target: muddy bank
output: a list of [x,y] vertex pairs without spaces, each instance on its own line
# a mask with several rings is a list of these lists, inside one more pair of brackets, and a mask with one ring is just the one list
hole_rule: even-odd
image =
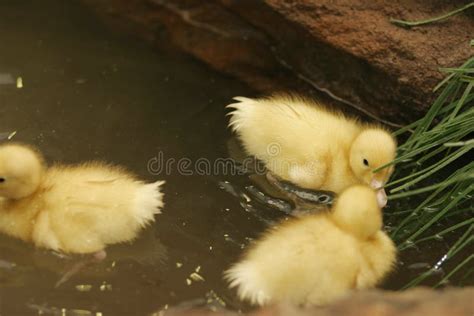
[[[442,316],[446,315],[457,316],[471,316],[474,312],[474,303],[471,301],[474,294],[474,288],[451,288],[441,291],[437,291],[426,288],[416,288],[403,292],[374,291],[361,292],[326,307],[317,308],[299,309],[287,306],[274,306],[261,309],[248,314],[252,316],[290,316],[334,316],[338,315],[357,316],[398,316],[419,315]],[[173,309],[154,315],[179,316],[183,315],[196,316],[204,316],[208,315],[225,316],[233,316],[241,314],[225,311],[214,312],[207,310],[194,310],[179,308]]]
[[437,16],[461,6],[468,2],[441,0],[431,2],[401,1],[367,3],[361,0],[321,1],[298,0],[294,1],[276,0],[253,1],[247,0],[222,0],[210,1],[188,0],[83,0],[116,26],[139,35],[161,46],[174,46],[192,55],[219,70],[239,78],[258,90],[264,92],[279,90],[296,90],[311,94],[317,90],[343,99],[348,107],[358,107],[375,115],[401,124],[421,115],[433,99],[431,89],[443,76],[438,67],[456,67],[473,54],[468,44],[474,28],[473,12],[465,12],[444,21],[425,26],[408,29],[395,26],[388,20],[393,17],[411,20]]

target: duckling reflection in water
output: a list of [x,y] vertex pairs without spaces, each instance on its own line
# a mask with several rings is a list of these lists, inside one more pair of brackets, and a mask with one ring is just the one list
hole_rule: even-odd
[[325,305],[353,290],[373,288],[393,268],[396,257],[396,249],[392,241],[382,230],[382,213],[377,201],[376,193],[370,188],[363,186],[353,186],[343,191],[330,212],[316,214],[290,220],[270,230],[248,250],[241,261],[226,271],[225,276],[231,287],[236,287],[240,299],[249,301],[253,304],[264,305],[277,302],[287,302],[299,305]]
[[161,187],[162,181],[146,184],[122,168],[98,162],[89,162],[74,166],[56,165],[46,168],[41,154],[29,146],[12,143],[7,143],[0,146],[0,232],[32,243],[36,246],[66,253],[91,254],[98,260],[105,258],[105,249],[107,245],[134,240],[143,228],[153,222],[155,214],[159,213],[163,205]]
[[326,210],[330,208],[335,198],[335,193],[330,191],[320,190],[315,190],[303,188],[289,181],[284,180],[267,170],[263,164],[254,157],[247,156],[238,139],[234,138],[230,138],[227,143],[228,152],[235,164],[235,170],[243,175],[247,175],[253,184],[244,186],[244,189],[229,182],[219,182],[219,187],[243,201],[240,203],[251,204],[257,204],[255,210],[261,209],[261,206],[277,210],[285,214],[292,216],[300,216]]
[[121,273],[128,268],[130,263],[145,268],[151,268],[165,271],[168,260],[167,250],[155,234],[155,229],[150,226],[143,231],[132,243],[123,243],[112,245],[107,248],[107,257],[99,263],[85,267],[86,263],[93,263],[80,255],[60,253],[41,248],[33,248],[31,244],[26,244],[20,240],[4,235],[0,236],[0,267],[1,285],[13,286],[8,283],[17,283],[22,288],[35,280],[39,270],[51,272],[54,277],[60,276],[54,287],[58,287],[72,278],[79,283],[83,278],[95,280],[99,283],[105,280],[113,278],[117,273]]
[[396,141],[387,131],[378,126],[360,123],[356,120],[345,117],[342,113],[328,110],[320,104],[296,96],[273,96],[268,98],[254,99],[239,97],[233,98],[238,102],[227,106],[232,110],[229,125],[237,134],[248,153],[263,161],[268,169],[280,178],[290,181],[303,188],[332,191],[338,194],[351,185],[366,184],[377,190],[379,206],[384,207],[387,201],[383,188],[393,171],[393,167],[385,168],[375,173],[375,170],[395,159]]

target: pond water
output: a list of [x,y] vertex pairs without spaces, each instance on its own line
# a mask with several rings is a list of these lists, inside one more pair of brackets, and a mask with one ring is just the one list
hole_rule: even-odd
[[[238,259],[244,246],[263,231],[267,225],[284,215],[251,200],[244,188],[253,182],[246,176],[233,175],[229,170],[206,174],[207,161],[228,157],[229,135],[224,107],[235,95],[254,95],[253,91],[236,81],[223,76],[186,57],[163,53],[135,39],[119,35],[105,28],[92,13],[74,1],[52,0],[2,0],[0,7],[0,132],[17,132],[13,139],[38,146],[48,161],[76,162],[97,159],[124,165],[148,181],[165,180],[165,208],[155,223],[145,231],[135,243],[110,247],[105,261],[82,271],[60,286],[54,288],[62,273],[78,258],[61,256],[0,235],[0,315],[146,315],[173,305],[197,306],[201,305],[224,306],[234,309],[245,308],[222,279],[222,272]],[[385,284],[385,288],[397,288],[415,275],[404,264]],[[427,252],[414,251],[405,256],[412,263],[431,262],[445,250]],[[177,167],[178,159],[188,159],[192,164],[180,172]],[[168,162],[168,169],[157,171],[157,163]],[[203,175],[192,172],[198,164]]]

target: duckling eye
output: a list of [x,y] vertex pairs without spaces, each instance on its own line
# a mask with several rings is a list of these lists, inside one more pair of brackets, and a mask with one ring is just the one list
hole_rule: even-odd
[[363,159],[363,163],[365,166],[369,166],[369,163],[367,159]]
[[2,183],[6,181],[6,179],[2,177],[0,177],[0,183]]

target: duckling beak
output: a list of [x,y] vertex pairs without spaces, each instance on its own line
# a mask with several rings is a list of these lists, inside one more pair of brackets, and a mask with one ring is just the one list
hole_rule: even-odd
[[386,206],[387,202],[387,196],[385,191],[383,187],[384,183],[375,179],[373,179],[371,183],[371,187],[377,191],[377,201],[380,208],[382,208]]

